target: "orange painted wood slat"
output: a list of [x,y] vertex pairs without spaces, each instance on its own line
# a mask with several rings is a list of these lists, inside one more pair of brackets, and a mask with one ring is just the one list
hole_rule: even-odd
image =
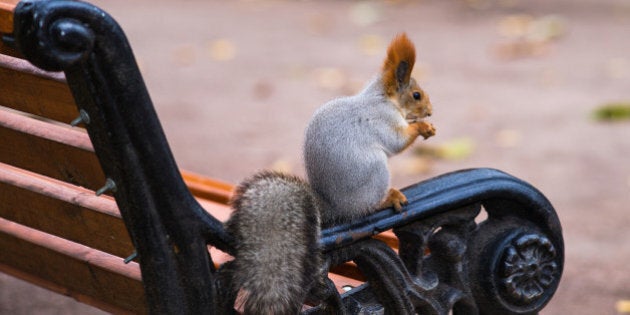
[[354,262],[348,262],[331,268],[330,272],[334,274],[342,275],[347,278],[358,282],[362,282],[366,281],[364,276],[359,270],[357,266]]
[[105,181],[105,177],[95,154],[88,136],[85,130],[51,123],[32,118],[5,108],[0,110],[0,162],[12,165],[50,177],[94,190],[102,187]]
[[0,217],[91,247],[121,257],[125,257],[131,254],[134,250],[127,231],[113,198],[106,196],[96,197],[93,191],[85,189],[0,163]]
[[19,0],[2,0],[0,3],[0,33],[9,34],[13,32],[13,12],[15,7]]
[[146,309],[139,267],[136,263],[124,264],[121,258],[49,234],[0,218],[0,247],[3,251],[0,257],[0,264],[10,267],[33,277],[66,289],[69,295],[84,295],[108,305],[138,313],[146,313]]
[[[15,111],[0,107],[0,140],[0,162],[6,163],[57,179],[94,190],[99,188],[105,183],[105,178],[88,136],[83,128],[73,128],[65,125],[43,121]],[[182,175],[192,194],[199,198],[215,201],[223,204],[227,203],[232,194],[233,186],[227,183],[182,170]]]
[[62,73],[47,72],[40,70],[24,60],[17,58],[4,55],[0,55],[0,82],[2,82],[2,93],[0,93],[0,105],[16,109],[25,112],[58,121],[68,123],[78,116],[78,111],[68,86]]
[[[0,163],[0,216],[9,220],[98,249],[120,257],[125,257],[131,254],[134,250],[114,199],[108,196],[95,196],[93,191],[79,187],[5,164]],[[197,198],[204,209],[221,221],[226,221],[232,211],[226,205],[203,199]]]
[[181,174],[186,184],[193,195],[202,198],[225,204],[228,203],[233,194],[234,186],[224,182],[199,175],[188,171],[181,170]]
[[361,285],[365,282],[358,280],[354,279],[350,277],[330,272],[328,276],[334,283],[336,287],[338,292],[342,293],[346,291],[344,287],[348,286],[353,288]]
[[389,230],[385,231],[373,236],[373,238],[377,239],[384,242],[389,246],[396,250],[399,248],[399,242],[393,231]]
[[[4,272],[43,287],[65,295],[70,296],[81,302],[116,314],[129,313],[146,313],[139,269],[136,263],[124,264],[121,259],[79,244],[74,243],[18,224],[4,219],[0,218],[0,248],[4,248],[4,255],[0,257],[0,271]],[[346,286],[355,287],[361,285],[363,282],[338,274],[330,273],[329,277],[333,280],[339,292],[343,292]],[[217,264],[224,263],[224,258],[219,258]]]

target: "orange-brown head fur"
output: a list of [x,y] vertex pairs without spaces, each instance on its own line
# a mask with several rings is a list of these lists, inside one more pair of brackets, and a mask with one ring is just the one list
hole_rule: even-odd
[[396,36],[389,45],[387,52],[387,56],[384,62],[382,72],[382,79],[384,90],[387,96],[399,106],[406,116],[411,116],[411,118],[421,118],[432,115],[432,107],[428,96],[411,76],[415,61],[416,53],[414,45],[404,32]]
[[401,83],[408,83],[411,76],[411,71],[415,63],[415,58],[416,54],[414,44],[409,39],[405,33],[403,33],[396,36],[389,45],[386,58],[383,65],[383,82],[386,93],[390,97],[395,95],[399,90]]

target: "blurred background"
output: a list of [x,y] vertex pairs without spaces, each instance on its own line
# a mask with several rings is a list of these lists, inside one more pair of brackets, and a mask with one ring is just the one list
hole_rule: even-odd
[[[495,167],[532,183],[550,199],[558,211],[564,230],[566,253],[565,273],[555,297],[542,314],[630,314],[630,97],[630,3],[626,0],[555,0],[293,1],[200,1],[97,0],[92,2],[106,10],[123,26],[133,48],[175,156],[181,168],[235,183],[259,169],[268,168],[304,175],[300,152],[304,129],[316,108],[336,96],[354,94],[379,71],[387,44],[395,34],[405,31],[415,43],[418,54],[414,74],[433,102],[434,114],[429,120],[437,127],[437,136],[418,143],[390,161],[394,186],[401,187],[447,172],[470,167]],[[0,276],[0,314],[100,314],[97,310],[4,275]]]

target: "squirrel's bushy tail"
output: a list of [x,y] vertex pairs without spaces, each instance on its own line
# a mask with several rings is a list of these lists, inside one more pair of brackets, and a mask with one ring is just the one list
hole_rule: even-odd
[[320,268],[320,258],[318,242],[320,228],[318,202],[309,185],[300,178],[273,172],[262,172],[245,181],[238,186],[232,202],[234,212],[226,226],[237,242],[233,266],[232,287],[234,291],[240,291],[237,301],[245,314],[274,315],[293,315],[299,312]]

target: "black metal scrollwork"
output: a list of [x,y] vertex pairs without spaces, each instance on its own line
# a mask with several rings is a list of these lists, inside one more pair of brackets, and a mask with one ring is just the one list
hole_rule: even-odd
[[[65,3],[49,3],[43,10],[41,4],[31,1],[22,1],[16,10],[16,18],[19,22],[18,26],[21,31],[16,33],[16,38],[19,48],[28,59],[40,68],[52,71],[61,71],[85,61],[94,48],[96,37],[91,27],[81,22],[88,16],[84,14],[85,6],[80,3],[69,4]],[[36,10],[41,14],[30,14]]]

